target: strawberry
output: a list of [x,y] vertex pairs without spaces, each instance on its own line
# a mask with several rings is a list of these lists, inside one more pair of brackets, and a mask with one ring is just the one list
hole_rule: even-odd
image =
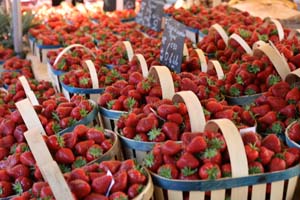
[[287,168],[293,165],[296,159],[296,156],[294,154],[287,151],[286,151],[283,153],[284,159],[286,163]]
[[292,89],[286,94],[285,99],[288,103],[293,104],[294,104],[300,100],[300,92],[298,88],[296,87]]
[[222,156],[219,150],[218,150],[214,148],[206,148],[201,158],[204,163],[209,162],[214,163],[220,165],[222,161]]
[[257,146],[255,147],[260,147],[261,145],[261,136],[258,134],[254,132],[249,132],[242,134],[242,138],[244,145],[251,144]]
[[144,185],[140,184],[134,184],[132,185],[128,188],[128,189],[127,193],[129,198],[133,198],[140,194],[143,190],[144,189]]
[[223,110],[218,112],[214,114],[215,118],[216,119],[220,119],[224,118],[234,121],[236,118],[236,114],[237,116],[236,112],[235,112],[231,109],[225,109],[227,110]]
[[256,115],[260,117],[265,115],[266,114],[270,111],[271,111],[271,109],[270,105],[266,104],[261,105],[252,107],[251,106],[251,111]]
[[248,165],[249,169],[249,174],[255,174],[264,173],[264,168],[262,164],[262,163],[256,161],[252,161],[254,162],[250,162]]
[[258,151],[259,149],[254,145],[256,144],[252,145],[254,144],[249,144],[245,145],[245,151],[247,156],[248,162],[252,162],[256,160],[259,156],[259,151]]
[[60,163],[65,164],[71,164],[75,161],[75,157],[71,149],[67,148],[61,148],[56,152],[55,156],[55,160]]
[[147,134],[150,141],[158,142],[162,142],[165,141],[166,137],[165,133],[162,132],[161,129],[154,128],[150,130]]
[[272,158],[275,153],[267,148],[263,146],[260,147],[259,157],[262,164],[265,165],[269,164]]
[[205,163],[204,163],[199,170],[199,177],[204,180],[213,180],[221,178],[221,171],[219,167],[219,165],[209,162]]
[[181,169],[183,169],[185,167],[195,168],[199,166],[199,164],[200,164],[198,160],[193,154],[186,152],[182,154],[176,163],[176,166]]
[[281,143],[278,137],[276,137],[278,136],[274,134],[270,134],[266,136],[262,141],[262,146],[263,146],[275,152],[276,153],[280,153],[281,151]]
[[197,171],[198,173],[198,169],[192,169],[188,167],[184,167],[186,168],[181,169],[180,176],[179,174],[179,179],[184,180],[198,180],[199,178]]
[[162,127],[162,130],[170,140],[176,141],[179,140],[180,129],[179,128],[178,124],[177,124],[173,122],[165,122]]
[[277,120],[277,113],[274,111],[269,111],[269,112],[265,114],[265,115],[259,118],[258,117],[258,122],[261,123],[267,124],[270,125]]
[[286,163],[284,159],[283,160],[283,155],[276,154],[274,158],[273,157],[269,165],[269,167],[270,172],[271,172],[283,170],[285,170],[287,166],[286,167]]
[[118,170],[121,165],[121,161],[113,160],[111,161],[104,161],[100,163],[99,168],[99,169],[104,171],[107,172],[108,170],[113,174],[115,174]]
[[171,113],[173,114],[168,114],[167,116],[167,120],[171,122],[173,122],[179,125],[182,124],[183,120],[183,118],[181,114],[177,113]]
[[97,193],[100,194],[101,194],[105,195],[111,183],[113,177],[108,175],[105,175],[94,179],[92,182],[92,190]]
[[278,83],[269,88],[269,91],[276,97],[285,98],[285,97],[290,90],[290,87],[288,83],[282,81]]
[[279,114],[280,114],[288,118],[294,118],[296,115],[296,106],[294,104],[290,104],[288,105],[283,108],[279,110]]
[[195,93],[195,95],[198,91],[198,87],[197,86],[191,79],[187,78],[183,78],[180,83],[181,87],[181,91],[191,91]]
[[173,156],[174,155],[178,153],[181,149],[181,144],[178,143],[174,141],[170,140],[166,141],[163,145],[162,143],[161,149],[161,152],[165,155]]
[[278,111],[285,107],[287,104],[285,100],[283,98],[279,97],[268,96],[267,99],[269,105],[271,106],[272,110],[277,111]]
[[205,106],[206,109],[210,112],[215,113],[223,110],[223,105],[216,101],[209,101]]
[[207,144],[205,138],[201,136],[197,136],[196,138],[195,136],[187,146],[186,149],[187,152],[192,153],[200,153],[204,151],[207,147]]
[[88,182],[84,181],[80,179],[75,179],[77,180],[73,180],[68,183],[72,192],[73,193],[74,193],[77,198],[83,198],[87,196],[91,191],[91,187]]
[[166,119],[169,114],[177,113],[177,109],[178,110],[176,106],[175,105],[171,105],[164,104],[160,105],[157,109],[157,111],[158,115],[165,119]]
[[225,163],[227,164],[223,164],[221,167],[222,177],[232,177],[231,164],[229,163]]
[[179,173],[175,165],[169,164],[165,164],[161,166],[160,166],[157,171],[157,174],[163,177],[170,179],[177,179],[179,174]]
[[157,118],[149,115],[147,117],[140,119],[138,123],[137,122],[136,131],[139,132],[144,132],[146,133],[150,131],[151,129],[156,128],[157,128],[158,124],[158,122]]
[[144,165],[150,170],[154,172],[156,172],[160,166],[161,166],[163,162],[163,158],[161,154],[154,155],[153,152],[151,152],[147,154],[144,159]]
[[113,193],[109,196],[109,200],[119,200],[117,199],[122,200],[127,200],[128,198],[128,197],[124,192],[118,191]]
[[114,175],[115,184],[112,186],[111,191],[113,193],[119,191],[124,191],[126,189],[128,180],[128,176],[126,171],[121,171],[115,174]]
[[288,130],[288,135],[290,139],[296,142],[300,142],[300,122],[296,121]]

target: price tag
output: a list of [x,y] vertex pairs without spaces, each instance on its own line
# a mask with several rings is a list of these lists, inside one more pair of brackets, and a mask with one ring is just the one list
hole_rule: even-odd
[[160,63],[166,66],[170,69],[180,74],[181,68],[183,53],[186,26],[182,24],[171,18],[166,18],[166,23],[165,28],[162,39],[162,46],[160,50]]
[[162,21],[164,10],[163,12],[164,4],[162,1],[156,0],[143,0],[141,3],[141,8],[136,18],[136,22],[153,30],[158,32],[161,30],[162,26]]

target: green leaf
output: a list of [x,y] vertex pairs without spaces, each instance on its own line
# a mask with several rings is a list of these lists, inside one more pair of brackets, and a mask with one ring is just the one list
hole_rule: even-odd
[[258,66],[253,65],[249,65],[248,64],[247,69],[248,72],[256,74],[257,73],[261,70],[260,69]]
[[268,42],[269,39],[268,35],[262,34],[264,35],[258,35],[259,40],[261,40],[265,42]]
[[247,30],[240,28],[239,30],[239,34],[243,39],[247,39],[247,38],[251,37],[251,32]]
[[239,75],[235,77],[236,81],[236,83],[243,85],[244,83],[243,78]]

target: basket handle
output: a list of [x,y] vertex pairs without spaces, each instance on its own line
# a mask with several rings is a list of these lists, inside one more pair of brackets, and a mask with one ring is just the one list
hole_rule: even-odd
[[22,76],[18,78],[21,83],[22,86],[28,99],[29,99],[33,106],[34,105],[39,105],[39,103],[34,93],[31,89],[29,84],[26,78],[24,77],[26,76]]
[[282,80],[285,80],[286,77],[290,71],[288,64],[286,61],[279,52],[274,49],[271,45],[265,43],[261,43],[254,45],[253,51],[254,55],[258,55],[262,53],[263,53],[269,58],[276,70],[280,76]]
[[231,39],[232,39],[239,43],[240,46],[244,49],[246,53],[252,55],[253,53],[253,52],[249,45],[248,44],[242,37],[235,33],[234,33],[228,38]]
[[291,85],[295,83],[299,82],[300,78],[300,68],[297,69],[291,72],[286,76],[285,81]]
[[185,56],[188,61],[189,58],[189,54],[188,50],[187,45],[188,44],[184,43],[183,50],[183,56]]
[[[94,89],[98,89],[99,87],[99,82],[97,74],[94,63],[90,60],[86,60],[85,59],[84,64],[89,70],[90,75],[92,83],[92,88]],[[96,102],[97,102],[98,98],[99,98],[100,94],[90,94],[90,99]]]
[[30,101],[26,98],[26,99],[20,101],[16,103],[16,106],[20,113],[25,123],[28,130],[30,130],[36,128],[44,135],[46,135],[46,133],[32,105]]
[[149,75],[152,76],[153,76],[155,80],[157,80],[160,84],[162,91],[162,95],[163,99],[172,99],[175,93],[175,89],[173,79],[170,70],[165,66],[153,66],[150,68]]
[[144,78],[148,77],[149,72],[148,69],[147,63],[143,55],[141,54],[135,54],[134,57],[136,57],[138,59],[142,72],[142,74]]
[[220,25],[216,23],[217,24],[212,25],[211,28],[211,29],[215,29],[222,38],[226,45],[228,45],[228,36],[224,29]]
[[123,41],[124,46],[125,46],[128,58],[129,61],[131,61],[134,55],[134,53],[131,43],[128,41]]
[[203,72],[207,71],[205,72],[207,72],[208,66],[204,53],[201,49],[195,49],[196,52],[200,60],[201,70]]
[[223,135],[226,142],[229,154],[232,171],[232,177],[234,178],[239,177],[248,176],[248,166],[247,157],[244,148],[243,142],[240,134],[233,122],[227,119],[215,119],[217,120],[212,120],[208,121],[205,127],[206,132],[207,131],[211,131],[216,132],[219,130],[221,131]]
[[204,112],[201,103],[195,94],[191,91],[181,91],[183,92],[178,92],[174,95],[172,100],[177,103],[181,102],[185,103],[186,106],[188,111],[191,127],[191,131],[194,132],[203,132],[206,122]]
[[279,41],[282,41],[284,38],[284,30],[281,24],[278,20],[274,19],[270,19],[270,20],[276,27],[278,33]]
[[223,79],[225,75],[224,74],[223,70],[220,63],[218,62],[220,61],[214,60],[209,60],[208,65],[208,67],[212,67],[211,66],[216,70],[217,76],[219,80]]
[[59,61],[63,55],[73,48],[76,47],[80,47],[82,48],[89,53],[95,58],[96,57],[94,53],[88,48],[83,45],[79,44],[74,44],[70,45],[62,50],[58,55],[55,60],[53,65],[56,65]]

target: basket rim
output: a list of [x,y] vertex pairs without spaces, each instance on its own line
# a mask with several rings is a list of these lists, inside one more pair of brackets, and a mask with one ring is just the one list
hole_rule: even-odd
[[214,180],[191,180],[187,181],[183,180],[173,180],[162,177],[156,174],[157,173],[150,172],[154,185],[168,190],[187,191],[207,191],[224,189],[228,189],[237,187],[250,186],[260,184],[273,183],[271,182],[286,180],[296,176],[299,176],[300,172],[300,164],[286,170],[274,172],[270,172],[261,174],[251,175],[243,177],[231,178],[225,178]]

